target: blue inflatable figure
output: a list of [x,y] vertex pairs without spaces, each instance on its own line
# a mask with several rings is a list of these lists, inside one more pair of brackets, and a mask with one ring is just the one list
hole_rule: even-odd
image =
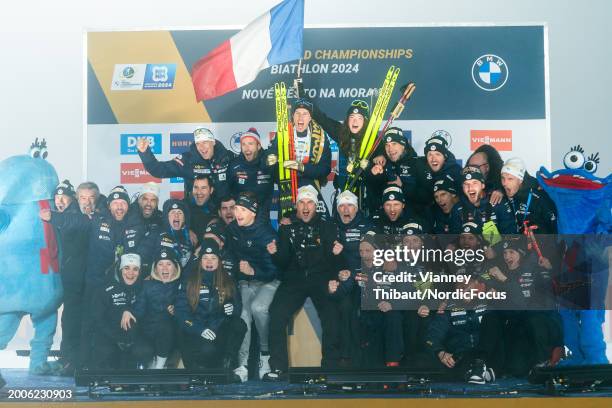
[[43,223],[39,217],[40,209],[49,208],[58,179],[55,169],[46,160],[47,153],[45,140],[38,144],[38,138],[30,149],[30,155],[22,155],[10,157],[0,162],[0,350],[4,349],[14,336],[24,315],[30,315],[34,329],[34,336],[30,343],[31,349],[29,371],[33,374],[49,374],[50,369],[47,359],[52,343],[57,321],[57,310],[61,302],[62,288],[58,265],[58,246],[54,232],[50,224]]
[[607,251],[612,244],[610,238],[612,231],[612,173],[603,179],[595,176],[599,162],[598,154],[585,157],[583,149],[579,145],[572,148],[564,157],[565,169],[549,172],[542,166],[537,176],[539,183],[555,203],[558,211],[558,230],[564,240],[567,249],[563,261],[562,272],[568,276],[580,269],[587,274],[588,289],[582,291],[587,294],[581,299],[575,298],[570,301],[580,306],[580,310],[562,307],[560,311],[563,322],[565,344],[572,354],[562,364],[567,365],[608,364],[602,327],[605,317],[606,292],[608,285],[609,263]]

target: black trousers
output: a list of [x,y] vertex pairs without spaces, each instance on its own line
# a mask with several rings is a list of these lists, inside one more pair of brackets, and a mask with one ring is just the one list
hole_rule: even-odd
[[[404,346],[404,355],[407,365],[410,365],[411,363],[417,356],[425,351],[424,344],[427,330],[431,317],[424,318],[419,316],[416,310],[408,310],[403,312],[403,324]],[[430,312],[430,317],[435,311],[435,310]]]
[[481,325],[480,347],[487,356],[487,364],[493,367],[496,373],[504,373],[515,376],[525,376],[533,366],[550,358],[552,350],[555,347],[563,345],[562,327],[557,312],[551,311],[491,311],[484,315]]
[[60,353],[63,360],[75,367],[79,365],[81,330],[83,303],[83,288],[72,285],[62,276],[64,289],[63,300],[63,309],[61,319],[62,337],[60,347]]
[[142,324],[142,331],[145,338],[153,348],[155,356],[165,357],[167,358],[174,348],[176,343],[176,336],[177,329],[175,324],[170,315],[155,322],[146,322]]
[[95,336],[94,325],[102,322],[94,322],[91,317],[94,309],[94,295],[98,289],[94,285],[86,284],[83,299],[81,303],[81,318],[80,331],[78,367],[85,368],[94,367],[92,351],[94,347],[93,341]]
[[354,297],[354,293],[350,293],[338,299],[334,299],[337,305],[339,314],[340,357],[341,359],[350,361],[352,367],[358,367],[361,359],[360,346],[359,299]]
[[270,325],[269,336],[270,358],[269,362],[272,369],[287,371],[288,365],[287,328],[296,313],[304,304],[309,296],[312,300],[322,325],[322,367],[335,367],[340,356],[339,347],[339,316],[337,305],[329,297],[327,293],[327,282],[316,281],[314,282],[282,282],[276,292],[270,307]]
[[150,344],[143,336],[140,329],[136,323],[132,323],[132,327],[126,331],[118,331],[116,335],[112,336],[105,332],[98,330],[94,330],[93,347],[91,358],[91,366],[100,369],[136,369],[140,364],[145,365],[152,359],[154,351]]
[[367,368],[384,366],[386,362],[399,362],[402,358],[404,353],[403,316],[403,311],[392,310],[387,312],[375,311],[362,311],[360,320],[361,332],[362,357],[361,366]]
[[183,332],[180,333],[180,347],[184,366],[189,369],[206,368],[217,368],[221,366],[224,359],[231,359],[231,368],[235,368],[238,352],[242,343],[247,330],[246,323],[238,316],[232,316],[227,318],[215,333],[216,337],[214,341],[207,340],[202,337]]

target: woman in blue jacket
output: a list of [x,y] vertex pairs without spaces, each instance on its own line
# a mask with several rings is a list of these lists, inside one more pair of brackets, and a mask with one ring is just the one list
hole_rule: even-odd
[[174,348],[176,337],[176,326],[173,319],[174,311],[174,304],[177,297],[181,268],[174,255],[174,251],[162,248],[157,255],[149,277],[144,280],[142,290],[136,301],[134,308],[134,314],[141,326],[144,336],[154,348],[155,356],[148,368],[160,369],[164,368],[168,356]]
[[222,367],[230,369],[235,369],[237,365],[237,355],[247,329],[246,325],[240,316],[241,312],[241,300],[235,283],[222,266],[220,259],[220,250],[218,244],[212,239],[204,239],[201,247],[200,256],[186,283],[180,286],[175,306],[175,317],[180,327],[180,345],[184,366],[189,369],[204,367]]

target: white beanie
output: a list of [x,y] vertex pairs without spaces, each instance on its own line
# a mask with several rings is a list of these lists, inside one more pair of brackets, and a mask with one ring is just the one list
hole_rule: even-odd
[[214,141],[215,139],[213,134],[209,129],[205,128],[198,128],[193,132],[194,136],[194,140],[196,144],[197,143],[207,141]]
[[356,195],[349,190],[345,190],[337,196],[337,208],[338,208],[343,204],[347,204],[352,205],[356,207],[358,207],[358,199]]
[[128,253],[121,256],[120,267],[120,269],[122,269],[126,266],[130,265],[131,266],[137,266],[139,269],[141,265],[141,260],[140,255],[139,255],[135,253]]
[[314,202],[314,203],[318,203],[318,192],[314,186],[310,185],[305,185],[307,186],[300,187],[298,190],[296,202],[298,202],[304,200],[310,200]]
[[148,182],[144,184],[143,183],[141,190],[141,195],[143,195],[149,193],[154,195],[158,198],[159,198],[159,194],[160,188],[158,183],[152,182]]
[[511,158],[506,161],[501,169],[501,173],[506,173],[516,177],[523,181],[525,170],[525,165],[522,159],[515,157],[516,158]]

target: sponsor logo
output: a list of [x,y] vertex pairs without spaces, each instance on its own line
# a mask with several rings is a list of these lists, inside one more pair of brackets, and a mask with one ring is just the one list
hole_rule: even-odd
[[147,138],[150,147],[153,154],[161,154],[162,148],[162,134],[121,134],[120,153],[123,155],[133,155],[138,154],[137,145],[138,139],[143,137]]
[[175,199],[182,200],[184,197],[184,192],[182,191],[171,191],[170,194],[170,198]]
[[500,57],[493,54],[485,54],[474,61],[472,68],[472,79],[477,86],[483,90],[488,91],[494,91],[499,89],[504,86],[507,81],[509,74],[509,70],[505,61]]
[[188,151],[191,144],[194,140],[193,133],[170,133],[170,154],[180,154]]
[[111,86],[111,90],[138,90],[142,89],[146,68],[146,64],[115,64]]
[[135,71],[133,67],[132,66],[128,66],[124,68],[122,72],[122,76],[127,79],[133,78]]
[[233,134],[230,138],[229,146],[232,151],[237,154],[240,154],[241,150],[240,142],[240,138],[242,134],[242,132],[238,132]]
[[120,163],[120,184],[140,184],[144,183],[151,182],[161,183],[161,179],[151,176],[144,168],[143,163]]
[[184,183],[184,179],[181,177],[172,177],[174,178],[170,178],[170,183]]
[[176,72],[176,64],[161,64],[115,64],[111,86],[112,91],[140,90],[147,89],[173,89]]
[[482,145],[487,144],[493,146],[499,151],[512,151],[512,130],[470,130],[470,149],[473,151]]
[[176,64],[147,64],[143,84],[143,89],[171,89],[173,88],[176,71]]

